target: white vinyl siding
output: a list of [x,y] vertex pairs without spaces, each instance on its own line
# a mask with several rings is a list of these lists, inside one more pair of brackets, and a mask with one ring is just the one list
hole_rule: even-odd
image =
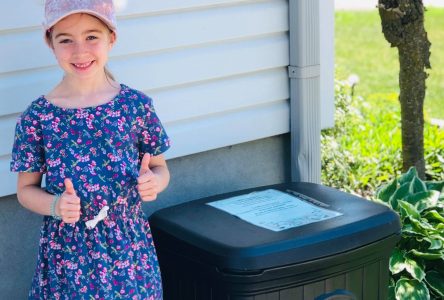
[[[230,0],[187,0],[163,1],[127,0],[128,5],[118,12],[118,41],[111,54],[110,69],[120,81],[143,91],[152,97],[159,115],[172,140],[172,147],[166,154],[168,159],[289,132],[289,87],[287,71],[288,59],[288,2],[284,0],[252,1]],[[15,174],[9,173],[9,163],[16,118],[32,100],[48,91],[62,77],[51,52],[43,42],[43,34],[40,26],[43,12],[43,0],[18,0],[1,3],[0,17],[0,92],[3,98],[0,102],[0,128],[2,142],[0,146],[0,195],[16,193]]]

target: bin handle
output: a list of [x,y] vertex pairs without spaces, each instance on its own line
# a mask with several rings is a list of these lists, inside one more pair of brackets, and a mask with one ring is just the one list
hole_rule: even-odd
[[349,291],[347,290],[341,289],[337,289],[337,290],[317,296],[315,299],[316,300],[327,300],[332,299],[330,300],[339,299],[343,299],[343,297],[339,298],[334,297],[337,296],[346,296],[346,299],[355,300],[357,299],[355,295]]

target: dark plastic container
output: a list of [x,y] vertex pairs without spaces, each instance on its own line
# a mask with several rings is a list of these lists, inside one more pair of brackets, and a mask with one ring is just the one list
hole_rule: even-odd
[[[387,207],[322,185],[300,182],[255,188],[201,199],[159,210],[149,218],[162,272],[165,300],[283,300],[314,299],[318,300],[335,299],[387,299],[389,276],[388,261],[392,250],[399,238],[400,224],[398,215]],[[307,202],[343,214],[330,219],[276,232],[249,223],[235,216],[206,204],[211,202],[266,189],[273,189],[297,196]]]

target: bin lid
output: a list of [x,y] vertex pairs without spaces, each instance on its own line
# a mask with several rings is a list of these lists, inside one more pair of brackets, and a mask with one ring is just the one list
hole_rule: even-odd
[[[150,217],[150,223],[159,252],[166,249],[179,255],[215,266],[222,270],[234,272],[260,270],[315,260],[369,245],[391,236],[398,237],[400,230],[400,223],[398,215],[388,207],[335,189],[313,183],[295,182],[254,188],[200,199],[159,210]],[[255,225],[242,219],[238,216],[208,204],[217,201],[266,190],[276,190],[295,196],[311,205],[336,213],[336,215],[321,221],[313,222],[279,231],[275,231]]]

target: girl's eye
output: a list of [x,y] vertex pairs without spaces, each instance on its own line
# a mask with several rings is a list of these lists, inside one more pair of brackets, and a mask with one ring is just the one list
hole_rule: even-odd
[[63,39],[58,42],[62,44],[70,43],[72,41],[68,39]]
[[98,38],[95,36],[89,36],[88,35],[87,40],[94,40]]

